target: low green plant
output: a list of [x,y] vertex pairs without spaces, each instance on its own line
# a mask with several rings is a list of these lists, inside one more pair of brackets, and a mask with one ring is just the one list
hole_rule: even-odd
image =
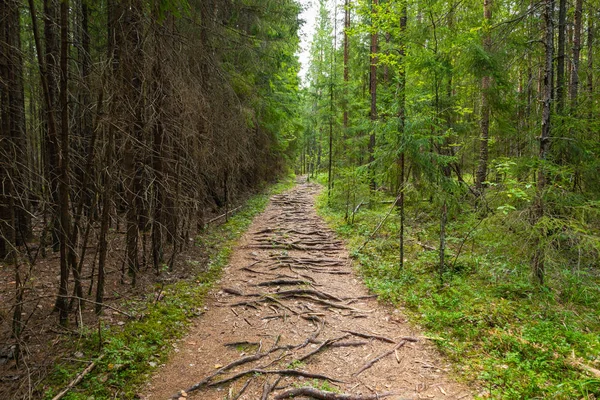
[[[372,202],[369,207],[361,208],[352,222],[345,219],[343,208],[331,203],[324,192],[318,200],[319,212],[347,243],[351,255],[367,286],[382,299],[402,308],[413,323],[419,326],[457,367],[456,373],[475,385],[481,397],[500,399],[592,399],[600,396],[600,380],[586,372],[588,367],[600,368],[600,274],[591,262],[593,254],[581,252],[579,260],[568,258],[578,254],[568,247],[561,251],[559,245],[561,240],[581,244],[581,234],[575,239],[568,235],[575,230],[553,221],[548,252],[554,257],[547,271],[547,286],[533,284],[530,274],[527,223],[523,210],[491,214],[483,219],[466,207],[450,214],[447,226],[448,260],[441,285],[438,278],[439,251],[433,250],[439,246],[439,219],[435,205],[425,201],[411,201],[406,208],[405,269],[399,270],[398,216],[393,214],[374,236],[368,240],[376,225],[389,210],[389,204]],[[595,251],[593,244],[585,249]],[[367,240],[368,244],[358,251]]]

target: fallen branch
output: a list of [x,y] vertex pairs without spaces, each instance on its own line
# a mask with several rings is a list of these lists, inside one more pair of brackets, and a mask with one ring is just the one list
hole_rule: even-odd
[[94,369],[96,365],[105,355],[100,355],[97,360],[92,362],[64,389],[54,397],[53,396],[52,400],[59,400],[63,398],[71,389],[81,382],[86,375]]
[[212,219],[206,222],[206,225],[210,224],[235,212],[241,208],[243,207],[241,206],[238,207],[232,210],[227,211],[227,212]]
[[361,252],[362,250],[370,241],[382,226],[387,219],[391,213],[395,208],[400,196],[397,196],[392,205],[392,206],[388,212],[384,217],[378,224],[377,226],[360,248],[359,247],[358,252]]
[[432,251],[436,251],[438,250],[434,247],[426,244],[419,241],[416,241],[417,244],[427,250]]
[[369,368],[382,359],[393,353],[398,349],[403,346],[408,342],[404,340],[402,340],[392,349],[378,356],[372,360],[368,362],[355,373],[354,372],[353,376],[357,376],[364,371]]
[[580,361],[576,359],[570,359],[569,362],[571,365],[586,371],[592,375],[596,378],[600,378],[600,370],[599,370]]
[[321,400],[376,400],[394,395],[394,392],[389,392],[363,396],[364,395],[341,394],[318,390],[311,387],[303,387],[289,390],[280,394],[275,397],[275,400],[280,400],[299,397],[299,396],[303,396]]

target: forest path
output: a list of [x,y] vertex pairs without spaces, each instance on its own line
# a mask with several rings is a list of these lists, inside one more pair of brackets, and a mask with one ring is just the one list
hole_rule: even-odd
[[[255,400],[289,398],[290,390],[305,387],[348,394],[353,397],[319,397],[315,398],[360,400],[381,398],[387,392],[387,399],[444,399],[453,400],[473,398],[468,388],[451,380],[446,373],[449,367],[432,346],[408,325],[401,314],[378,303],[354,274],[346,249],[316,214],[314,203],[320,186],[300,181],[294,188],[283,194],[273,196],[265,212],[256,218],[234,252],[218,288],[207,299],[205,314],[197,319],[190,334],[175,345],[175,352],[166,365],[161,366],[144,390],[143,399],[193,398],[210,400],[237,399]],[[195,384],[198,390],[188,391]]]

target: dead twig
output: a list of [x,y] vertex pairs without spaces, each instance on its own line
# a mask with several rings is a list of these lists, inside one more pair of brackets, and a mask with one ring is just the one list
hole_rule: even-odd
[[94,369],[96,365],[105,355],[101,355],[94,361],[89,364],[68,386],[55,396],[52,400],[59,400],[63,398],[71,389],[81,382],[86,375]]

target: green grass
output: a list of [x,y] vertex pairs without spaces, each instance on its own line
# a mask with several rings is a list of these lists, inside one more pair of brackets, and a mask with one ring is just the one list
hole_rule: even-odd
[[456,365],[457,374],[474,385],[482,398],[511,399],[575,399],[600,397],[600,379],[585,372],[576,362],[600,369],[600,280],[596,266],[585,268],[571,265],[558,257],[548,262],[547,287],[539,287],[531,282],[526,232],[514,231],[520,220],[517,215],[512,222],[507,216],[489,217],[472,232],[456,262],[454,257],[463,239],[480,220],[465,207],[451,214],[448,223],[448,262],[441,284],[438,269],[438,251],[426,251],[419,243],[439,247],[439,210],[426,201],[411,201],[407,207],[406,249],[404,270],[399,270],[398,243],[399,219],[395,213],[362,251],[357,251],[391,206],[374,198],[356,214],[353,225],[344,220],[345,208],[337,202],[328,202],[325,191],[319,199],[319,212],[347,243],[366,284],[382,299],[402,308],[412,321],[432,337],[440,350]]
[[[81,339],[73,343],[72,353],[81,352],[88,359],[96,359],[102,354],[103,358],[92,372],[75,388],[63,398],[68,400],[93,399],[134,399],[138,389],[149,377],[151,372],[159,365],[167,360],[175,340],[185,335],[192,320],[201,310],[205,296],[219,278],[223,267],[226,265],[237,240],[247,229],[255,216],[264,210],[270,195],[281,192],[294,185],[291,177],[283,182],[272,187],[265,193],[252,197],[241,211],[232,216],[227,223],[213,227],[197,238],[197,245],[202,246],[208,253],[208,264],[204,273],[189,281],[183,281],[166,286],[162,289],[164,296],[161,301],[155,303],[155,294],[149,295],[145,302],[136,304],[134,309],[127,309],[141,318],[131,321],[122,326],[112,326],[102,330],[102,350],[99,351],[99,337],[97,329],[79,332]],[[55,366],[52,373],[44,383],[44,399],[50,399],[71,381],[85,366],[68,362]]]

